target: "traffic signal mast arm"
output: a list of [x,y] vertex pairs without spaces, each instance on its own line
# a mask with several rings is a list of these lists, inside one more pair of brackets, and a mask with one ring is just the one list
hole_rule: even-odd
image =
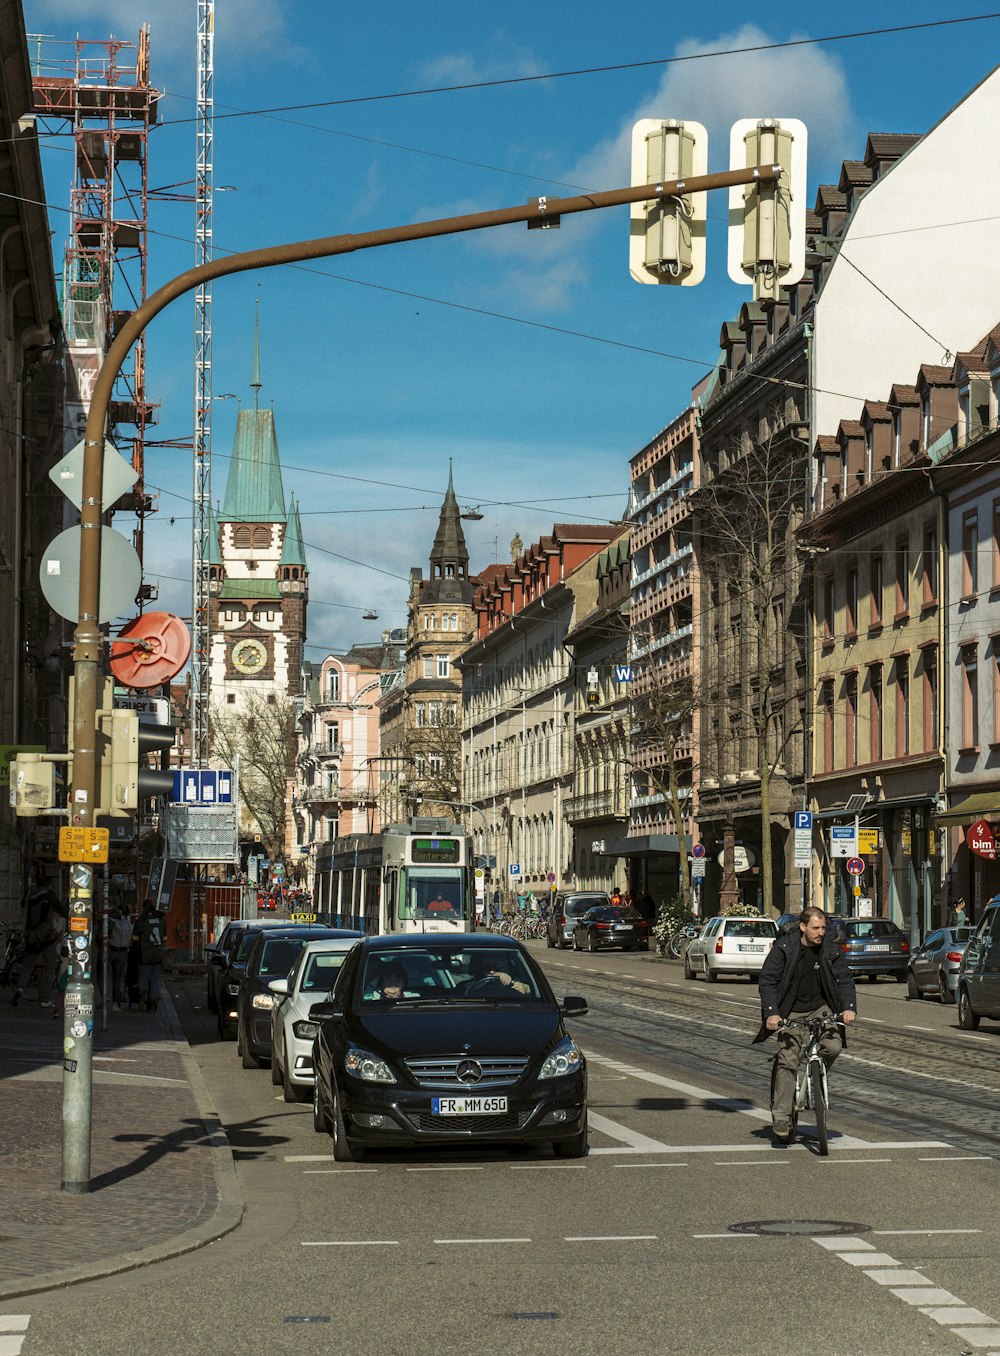
[[113,386],[128,352],[152,319],[172,301],[217,277],[397,244],[524,222],[530,225],[556,225],[560,216],[745,184],[775,182],[781,178],[781,165],[755,167],[563,198],[543,197],[520,206],[429,221],[358,234],[333,236],[254,250],[216,258],[184,272],[161,287],[135,311],[115,338],[97,376],[85,429],[82,489],[78,622],[74,639],[75,708],[74,713],[71,823],[88,826],[94,823],[97,774],[95,728],[100,679],[101,636],[98,623],[100,589],[102,494],[105,428]]

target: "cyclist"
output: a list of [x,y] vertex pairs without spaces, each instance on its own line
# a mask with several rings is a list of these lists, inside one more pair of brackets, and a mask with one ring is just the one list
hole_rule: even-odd
[[[758,979],[763,1021],[753,1043],[762,1042],[778,1031],[778,1048],[773,1063],[771,1098],[772,1127],[775,1138],[787,1143],[792,1133],[790,1121],[793,1108],[797,1073],[809,1031],[804,1026],[786,1027],[782,1023],[794,1014],[797,1020],[836,1015],[845,1026],[856,1019],[857,1005],[854,981],[840,947],[826,937],[826,914],[815,906],[802,910],[797,928],[778,936],[764,962]],[[824,1036],[820,1049],[828,1070],[847,1041],[843,1028],[838,1036]]]

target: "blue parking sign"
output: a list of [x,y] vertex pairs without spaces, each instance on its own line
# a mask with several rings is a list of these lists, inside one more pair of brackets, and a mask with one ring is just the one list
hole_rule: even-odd
[[811,830],[813,826],[813,814],[809,811],[796,811],[794,814],[794,827],[798,830]]

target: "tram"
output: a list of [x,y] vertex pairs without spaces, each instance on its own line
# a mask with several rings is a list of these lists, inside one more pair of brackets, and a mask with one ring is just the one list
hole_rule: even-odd
[[358,929],[370,934],[409,932],[440,933],[467,932],[475,930],[472,842],[461,826],[445,818],[419,817],[389,826],[380,834],[350,834],[321,845],[317,859],[313,905],[319,916],[334,926]]

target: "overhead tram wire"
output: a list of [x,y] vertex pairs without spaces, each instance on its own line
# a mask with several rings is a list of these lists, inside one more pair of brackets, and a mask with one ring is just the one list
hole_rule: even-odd
[[[725,49],[528,75],[351,97],[342,99],[318,101],[217,114],[218,120],[338,107],[529,84],[685,64],[690,62],[784,50],[937,29],[1000,19],[1000,11],[886,27],[769,43],[752,44],[745,47]],[[193,122],[193,118],[163,120],[161,126],[184,125]]]

